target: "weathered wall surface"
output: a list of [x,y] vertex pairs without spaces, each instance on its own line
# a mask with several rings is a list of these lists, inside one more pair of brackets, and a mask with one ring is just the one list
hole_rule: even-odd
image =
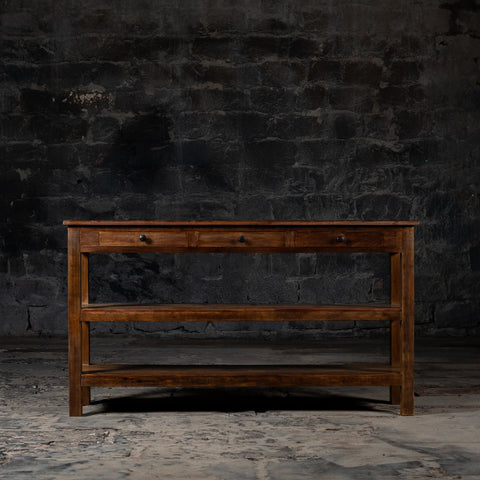
[[[319,0],[142,0],[132,1],[82,0],[1,0],[0,131],[1,140],[0,209],[0,334],[64,334],[66,330],[66,234],[62,219],[195,219],[420,220],[416,235],[416,271],[417,331],[426,334],[478,334],[480,330],[480,4],[474,0],[375,1]],[[95,298],[215,301],[330,301],[353,300],[380,301],[387,296],[384,259],[373,262],[310,255],[282,258],[268,256],[196,258],[174,255],[157,258],[98,258],[93,286]],[[165,333],[240,335],[246,325],[168,324],[147,327]],[[355,324],[270,326],[274,333],[314,328],[313,334],[363,334]],[[124,325],[125,329],[142,333],[146,325]]]

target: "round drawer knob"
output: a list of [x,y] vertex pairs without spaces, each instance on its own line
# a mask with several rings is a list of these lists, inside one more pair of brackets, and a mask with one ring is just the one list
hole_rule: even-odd
[[246,241],[245,237],[243,235],[239,237],[238,240],[240,243],[245,243]]
[[342,235],[341,235],[337,237],[337,242],[342,243],[346,242],[345,241],[345,237]]
[[140,241],[145,242],[147,241],[147,239],[146,235],[143,234],[139,236]]

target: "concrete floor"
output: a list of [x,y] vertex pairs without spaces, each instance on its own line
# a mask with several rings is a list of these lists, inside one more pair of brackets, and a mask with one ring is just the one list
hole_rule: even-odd
[[[93,388],[94,404],[84,408],[84,417],[68,417],[66,341],[61,339],[7,339],[0,339],[0,479],[7,479],[229,479],[235,480],[358,479],[480,479],[480,339],[423,339],[416,342],[416,416],[400,417],[398,407],[387,404],[388,389],[384,387],[220,390]],[[147,362],[202,363],[207,359],[213,363],[310,362],[375,361],[386,357],[388,349],[384,341],[363,340],[281,343],[274,342],[225,345],[220,342],[177,343],[169,340],[105,338],[94,340],[95,361],[127,361],[131,352]]]

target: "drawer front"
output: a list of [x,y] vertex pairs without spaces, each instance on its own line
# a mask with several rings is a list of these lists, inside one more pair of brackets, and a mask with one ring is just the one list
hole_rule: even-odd
[[188,243],[187,232],[144,231],[140,230],[136,231],[124,231],[120,232],[110,231],[100,231],[98,235],[98,245],[102,247],[119,247],[123,246],[128,247],[187,247]]
[[277,232],[247,231],[236,230],[234,231],[211,231],[198,233],[197,246],[201,248],[236,248],[240,249],[245,248],[278,248],[285,247],[286,243],[286,237],[285,232],[281,231]]
[[396,230],[389,231],[374,229],[357,228],[355,229],[327,228],[329,229],[319,229],[304,231],[297,231],[295,238],[295,246],[298,248],[322,248],[340,250],[344,249],[347,250],[384,251],[397,251],[401,249],[401,232]]

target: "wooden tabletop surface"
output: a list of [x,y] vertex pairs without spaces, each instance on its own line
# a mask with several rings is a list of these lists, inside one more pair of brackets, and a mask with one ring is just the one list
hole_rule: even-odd
[[155,226],[175,227],[188,226],[196,226],[200,227],[209,226],[283,226],[287,227],[296,226],[378,226],[386,227],[391,226],[414,226],[420,223],[417,221],[235,221],[173,221],[151,220],[66,220],[62,223],[67,226],[76,226],[95,227],[102,226],[106,227]]

